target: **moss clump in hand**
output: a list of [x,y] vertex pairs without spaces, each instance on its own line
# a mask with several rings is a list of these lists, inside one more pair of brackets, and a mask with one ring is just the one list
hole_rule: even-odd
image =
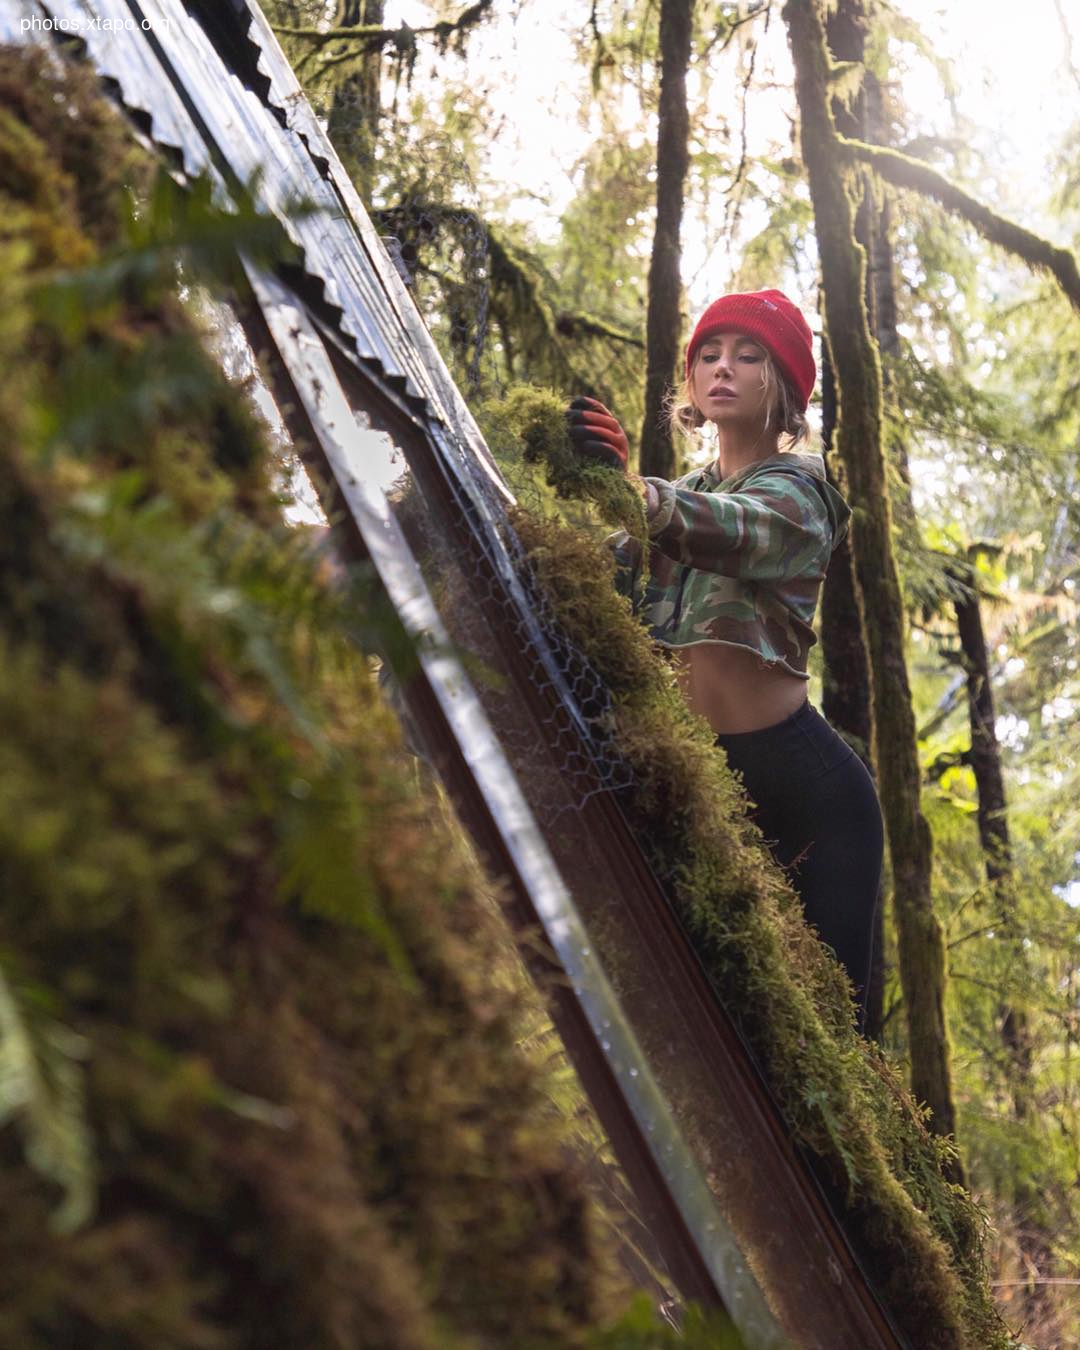
[[552,391],[525,385],[512,386],[504,397],[486,402],[479,415],[492,450],[501,462],[515,458],[527,465],[544,467],[546,484],[559,500],[589,503],[599,520],[623,527],[632,538],[643,541],[648,537],[643,498],[624,473],[577,454],[569,437],[565,401]]

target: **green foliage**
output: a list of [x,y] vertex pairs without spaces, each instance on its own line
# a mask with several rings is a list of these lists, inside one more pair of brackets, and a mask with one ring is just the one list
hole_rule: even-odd
[[807,236],[812,224],[812,212],[808,198],[797,190],[784,163],[762,165],[766,169],[773,169],[774,175],[766,192],[759,192],[753,183],[748,185],[748,197],[762,201],[768,208],[768,217],[765,226],[747,241],[743,249],[739,268],[733,280],[733,290],[761,289],[775,284],[777,278],[800,266]]
[[81,1227],[92,1215],[95,1191],[93,1153],[87,1122],[82,1063],[88,1050],[85,1040],[48,1017],[44,1010],[32,1008],[30,998],[21,1008],[14,989],[0,969],[0,1130],[14,1118],[21,1124],[27,1163],[34,1171],[61,1189],[62,1201],[52,1215],[52,1226],[62,1234]]
[[[513,185],[500,180],[490,165],[492,140],[497,131],[490,117],[490,90],[464,61],[447,56],[448,39],[460,59],[465,37],[483,17],[487,6],[432,7],[432,28],[398,30],[409,38],[407,53],[380,37],[374,57],[361,40],[319,38],[331,15],[310,13],[311,7],[277,0],[271,9],[286,49],[317,112],[327,115],[331,135],[382,233],[395,239],[411,277],[417,303],[455,377],[468,393],[489,397],[511,379],[551,384],[568,391],[598,391],[609,398],[635,389],[634,371],[641,357],[643,304],[640,284],[625,304],[616,303],[613,290],[581,282],[574,254],[537,239],[532,231],[505,219],[514,200]],[[650,192],[638,152],[632,182],[638,210],[647,206]],[[433,46],[444,58],[429,70],[415,66],[420,52]],[[334,120],[350,100],[366,109],[350,132],[348,116]],[[610,243],[611,257],[622,257],[623,221]],[[445,17],[470,21],[449,32]],[[372,61],[383,77],[371,90]],[[598,229],[591,235],[598,244],[606,235]]]
[[663,1320],[644,1296],[639,1296],[616,1323],[588,1340],[588,1350],[671,1350],[675,1347],[684,1347],[688,1350],[743,1350],[743,1342],[727,1317],[719,1313],[708,1313],[692,1305],[686,1310],[678,1330]]
[[556,248],[560,276],[572,293],[581,294],[589,306],[622,316],[627,327],[641,324],[646,301],[643,270],[648,258],[646,232],[642,227],[651,221],[656,184],[650,180],[656,150],[642,138],[633,144],[624,136],[622,140],[602,141],[590,148],[577,170],[580,185],[563,216],[561,235]]
[[386,52],[396,69],[396,78],[411,81],[420,52],[419,36],[430,41],[441,55],[452,47],[459,55],[463,53],[470,34],[488,15],[494,0],[477,0],[458,9],[453,19],[444,19],[425,27],[415,28],[404,22],[396,29],[387,28],[381,22],[382,6],[378,6],[379,22],[344,21],[342,5],[334,13],[327,6],[287,0],[270,0],[271,15],[280,34],[286,41],[299,74],[332,88],[348,81],[362,65],[366,56]]
[[[563,523],[518,513],[515,521],[544,593],[569,635],[604,680],[616,700],[614,742],[632,767],[634,785],[627,808],[658,874],[665,879],[684,925],[720,996],[751,1043],[794,1134],[823,1160],[839,1195],[845,1197],[848,1231],[870,1263],[891,1312],[916,1343],[986,1347],[1008,1343],[991,1307],[982,1254],[984,1217],[968,1195],[946,1179],[950,1146],[932,1135],[886,1060],[855,1036],[849,987],[840,969],[806,926],[794,895],[768,859],[706,724],[689,713],[664,664],[611,586],[613,565],[602,544]],[[545,438],[543,406],[534,435]],[[522,431],[522,456],[530,433]]]
[[[965,697],[948,698],[952,667],[931,659],[927,643],[920,641],[922,673],[914,689],[924,725],[921,754],[927,773],[952,759],[954,764],[923,797],[935,841],[936,900],[950,954],[950,1006],[960,1129],[972,1183],[982,1194],[1000,1233],[994,1256],[1006,1317],[1027,1320],[1026,1338],[1034,1344],[1069,1343],[1075,1338],[1075,1306],[1067,1297],[1046,1297],[1054,1288],[1028,1286],[1033,1259],[1042,1277],[1071,1269],[1078,1239],[1073,1187],[1078,1099],[1071,1065],[1079,930],[1077,910],[1064,899],[1063,886],[1075,875],[1076,808],[1070,784],[1076,767],[1075,732],[1067,722],[1047,737],[1036,728],[1060,686],[1052,657],[1045,665],[1036,645],[1021,659],[1034,620],[1021,591],[1003,585],[1005,605],[984,606],[1007,792],[1012,868],[1007,887],[988,883],[975,825],[976,796],[969,769],[960,761],[971,743]],[[991,573],[1020,578],[1039,555],[1002,553],[993,561]],[[1019,1061],[1006,1040],[1004,1020],[1011,1008],[1024,1016],[1026,1049]],[[1032,1254],[1033,1236],[1048,1235],[1040,1256]],[[1004,649],[1010,662],[993,658]],[[951,637],[943,623],[943,646]]]
[[164,280],[181,252],[197,257],[200,214],[185,217],[151,269],[123,256],[125,211],[115,164],[88,140],[73,157],[71,128],[97,126],[104,150],[125,144],[123,129],[83,67],[56,72],[41,54],[0,49],[0,82],[21,109],[17,134],[0,125],[0,358],[9,376],[0,388],[5,435],[0,494],[0,969],[0,1343],[28,1348],[74,1343],[89,1350],[248,1350],[285,1344],[324,1347],[575,1346],[615,1305],[589,1202],[535,1068],[518,1051],[519,993],[488,978],[506,945],[484,880],[415,779],[356,634],[378,631],[359,574],[347,590],[329,587],[314,547],[283,520],[273,464],[255,416],[206,355],[191,317]]

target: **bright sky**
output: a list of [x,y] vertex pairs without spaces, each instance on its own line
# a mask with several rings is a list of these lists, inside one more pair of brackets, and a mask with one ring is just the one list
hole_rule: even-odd
[[[1021,10],[1002,0],[893,0],[894,8],[922,30],[931,51],[951,62],[957,83],[955,110],[972,125],[962,133],[964,142],[987,155],[1000,169],[982,186],[986,197],[1035,228],[1048,228],[1040,212],[1053,183],[1052,158],[1069,123],[1080,117],[1080,9],[1077,0],[1026,0]],[[569,38],[575,26],[587,23],[589,0],[496,0],[496,16],[471,37],[467,61],[479,80],[489,86],[504,125],[494,149],[490,168],[503,181],[520,187],[519,214],[540,229],[551,228],[574,191],[572,168],[590,141],[590,131]],[[907,50],[899,52],[901,92],[928,132],[957,136],[950,108],[930,61]],[[716,286],[725,284],[732,259],[708,255],[704,231],[687,222],[685,268],[691,311],[707,302]],[[788,144],[787,100],[783,94],[758,92],[749,103],[748,139],[751,155],[771,140]],[[763,83],[791,84],[790,62],[779,0],[773,0],[769,29],[757,59],[756,76]],[[430,23],[430,12],[423,0],[389,0],[386,22]],[[711,92],[718,110],[736,114],[738,83],[716,78]],[[1073,50],[1067,51],[1060,15],[1068,11]],[[762,35],[765,24],[759,17],[748,29]]]

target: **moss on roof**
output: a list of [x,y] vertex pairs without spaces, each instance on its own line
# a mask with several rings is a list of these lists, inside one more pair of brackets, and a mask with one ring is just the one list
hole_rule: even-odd
[[[947,1178],[949,1145],[927,1130],[924,1117],[882,1053],[857,1035],[851,989],[841,967],[805,924],[797,897],[770,858],[744,809],[745,799],[705,721],[690,713],[665,662],[614,587],[614,561],[594,530],[567,523],[554,508],[517,511],[514,520],[536,577],[558,620],[615,697],[612,741],[634,772],[627,813],[721,1000],[751,1045],[792,1134],[817,1157],[842,1206],[845,1229],[872,1269],[875,1285],[894,1320],[914,1345],[985,1350],[1014,1343],[993,1308],[983,1256],[986,1218],[970,1195]],[[594,487],[595,476],[620,479],[613,470],[592,469],[576,478],[565,469],[570,452],[561,400],[547,391],[521,388],[486,411],[493,449],[501,461],[541,465],[557,494],[581,494],[613,523],[626,523],[622,483]]]
[[518,1048],[520,994],[489,977],[506,944],[484,879],[415,775],[352,632],[372,619],[359,577],[347,596],[326,585],[313,548],[283,521],[273,456],[241,393],[221,376],[175,292],[175,248],[146,237],[135,269],[121,187],[153,181],[87,68],[56,68],[42,53],[0,49],[0,421],[0,894],[0,1343],[11,1346],[167,1350],[576,1346],[616,1305],[585,1188],[535,1069]]

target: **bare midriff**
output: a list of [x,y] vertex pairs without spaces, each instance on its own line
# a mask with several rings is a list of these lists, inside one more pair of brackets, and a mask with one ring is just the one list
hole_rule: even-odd
[[705,718],[717,734],[732,734],[758,730],[778,723],[798,710],[807,699],[808,682],[777,665],[768,665],[750,649],[721,643],[701,643],[672,649],[677,679],[692,710]]

